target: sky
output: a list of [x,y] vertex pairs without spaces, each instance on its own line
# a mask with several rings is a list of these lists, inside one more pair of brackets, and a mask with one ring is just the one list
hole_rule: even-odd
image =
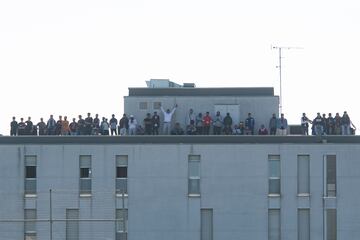
[[123,96],[127,96],[129,87],[146,87],[145,81],[154,78],[163,78],[179,83],[193,82],[198,87],[274,87],[275,94],[279,96],[279,54],[272,46],[285,47],[282,51],[282,89],[283,111],[290,124],[299,124],[302,111],[313,119],[317,112],[332,113],[347,111],[354,124],[360,126],[360,112],[357,105],[360,54],[360,3],[355,0],[305,0],[301,1],[283,0],[255,0],[251,1],[237,0],[149,0],[113,1],[73,0],[53,1],[49,0],[17,1],[0,0],[0,134],[9,135],[11,118],[30,117],[36,124],[42,116],[46,121],[50,114],[75,117],[89,113],[110,117],[113,112],[119,116],[123,114]]

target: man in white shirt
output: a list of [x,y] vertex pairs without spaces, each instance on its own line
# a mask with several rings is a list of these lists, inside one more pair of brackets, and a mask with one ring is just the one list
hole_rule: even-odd
[[161,110],[164,116],[163,129],[163,133],[164,135],[168,135],[170,134],[171,126],[172,117],[178,105],[176,103],[174,107],[170,112],[170,109],[168,109],[165,111],[161,104]]

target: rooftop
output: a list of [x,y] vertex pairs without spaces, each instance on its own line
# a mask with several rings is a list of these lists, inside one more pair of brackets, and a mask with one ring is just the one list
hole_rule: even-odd
[[261,87],[257,88],[129,88],[129,96],[189,96],[248,96],[246,97],[253,96],[274,96],[274,88],[270,87]]
[[0,136],[0,145],[21,145],[23,144],[32,145],[75,144],[327,144],[360,144],[360,136],[310,136],[291,135],[289,136],[273,136],[269,135],[265,136],[260,136],[256,135],[250,136],[206,136],[202,135],[196,136],[188,136],[184,135],[180,136],[165,135],[153,136],[147,136],[141,135],[143,136],[12,136]]

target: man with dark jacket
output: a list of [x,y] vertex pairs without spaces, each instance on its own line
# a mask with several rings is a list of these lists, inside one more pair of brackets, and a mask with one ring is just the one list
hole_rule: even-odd
[[16,136],[18,131],[18,124],[15,117],[13,117],[12,120],[13,120],[10,125],[11,125],[10,136]]
[[272,117],[269,122],[269,125],[270,135],[276,135],[277,125],[277,118],[275,112],[274,114],[273,112]]
[[43,118],[40,118],[40,122],[38,123],[37,124],[39,135],[45,135],[46,133],[46,125],[44,121],[43,122]]
[[129,126],[129,119],[128,119],[126,114],[124,113],[122,118],[120,119],[119,124],[119,129],[118,131],[119,135],[127,135],[128,130]]
[[112,117],[109,122],[111,135],[115,135],[113,134],[117,135],[117,130],[116,130],[118,122],[119,121],[115,118],[115,114],[112,114]]

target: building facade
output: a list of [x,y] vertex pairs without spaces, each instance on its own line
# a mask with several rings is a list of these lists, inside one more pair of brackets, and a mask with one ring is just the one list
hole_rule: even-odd
[[337,240],[357,239],[360,235],[360,210],[358,203],[360,196],[360,160],[360,138],[356,136],[329,136],[321,138],[313,136],[138,136],[116,137],[89,136],[63,137],[25,137],[0,137],[0,140],[0,220],[0,240],[17,239],[57,239],[106,240],[111,239],[148,240],[163,239],[182,240],[251,239],[255,240],[292,239],[306,240],[310,239]]

